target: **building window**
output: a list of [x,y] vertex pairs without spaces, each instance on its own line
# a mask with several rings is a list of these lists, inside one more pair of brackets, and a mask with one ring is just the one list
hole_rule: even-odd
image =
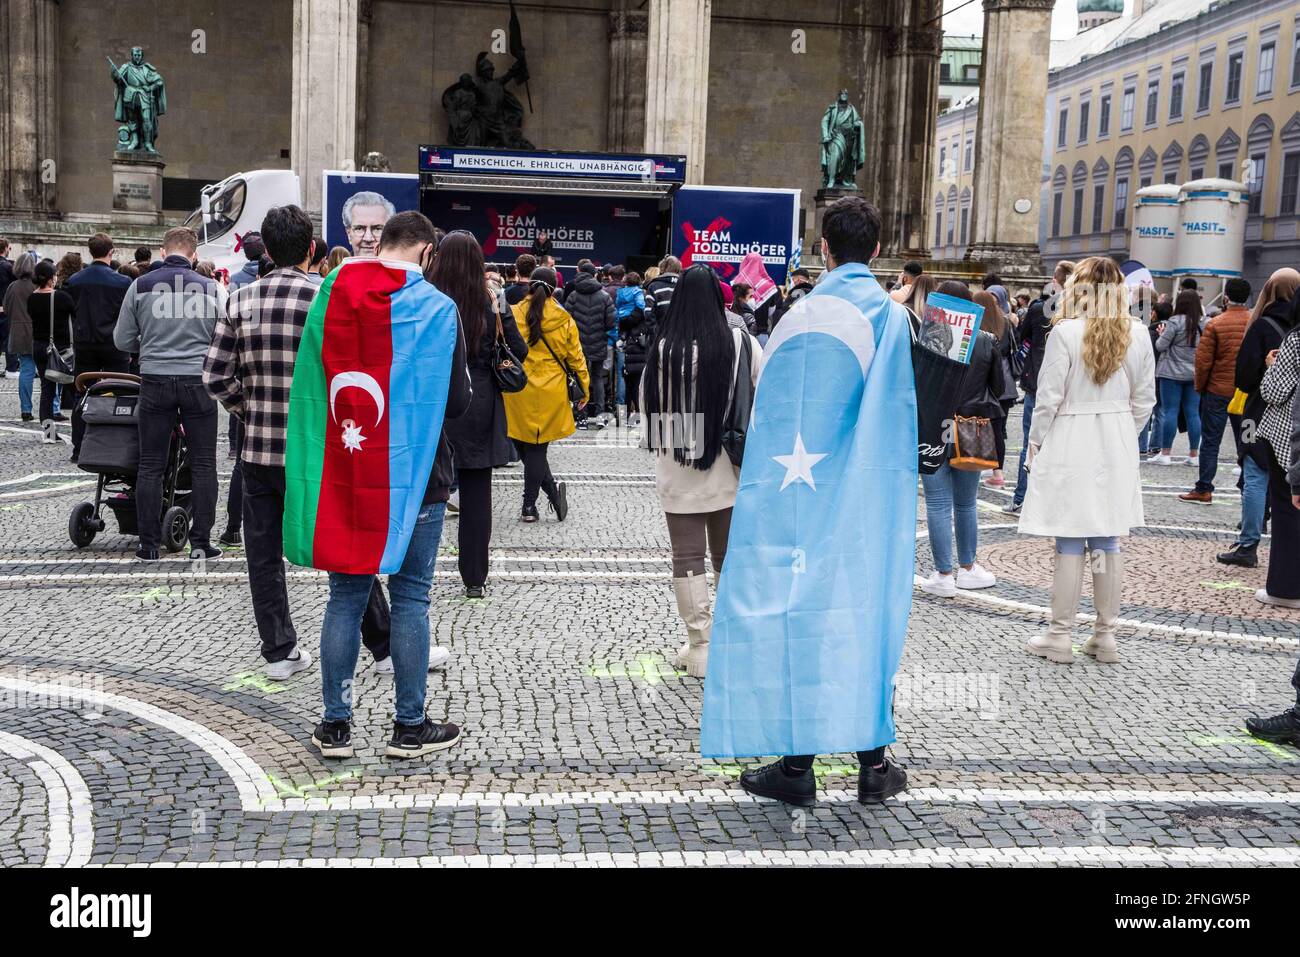
[[1291,78],[1291,87],[1294,88],[1300,87],[1300,26],[1298,26],[1293,49],[1292,71]]
[[1234,162],[1230,161],[1220,162],[1218,169],[1218,179],[1235,180]]
[[1190,180],[1198,180],[1204,178],[1204,167],[1192,167],[1190,171]]
[[1105,186],[1102,183],[1094,184],[1094,198],[1092,216],[1092,232],[1095,234],[1102,231]]
[[1145,126],[1150,127],[1156,125],[1158,120],[1158,105],[1159,87],[1160,83],[1159,78],[1148,82],[1146,97]]
[[1067,144],[1068,114],[1068,107],[1061,109],[1059,113],[1058,134],[1057,145],[1058,149],[1064,149]]
[[937,209],[935,219],[935,228],[934,245],[936,248],[942,246],[942,236],[943,218],[942,209]]
[[1152,177],[1149,175],[1144,175],[1140,177],[1139,186],[1140,189],[1144,189],[1148,187],[1152,184]]
[[1225,105],[1239,103],[1241,92],[1241,81],[1244,57],[1244,52],[1238,51],[1230,54],[1228,58],[1227,77],[1225,96]]
[[969,208],[964,208],[961,210],[960,229],[960,243],[964,246],[967,242],[967,238],[969,219]]
[[948,175],[947,164],[947,147],[945,145],[940,147],[939,162],[940,177],[945,179]]
[[940,67],[940,80],[942,83],[946,83],[950,81],[951,71],[951,65],[947,62],[941,62]]
[[1181,119],[1183,114],[1184,73],[1176,73],[1171,79],[1169,117],[1171,121]]
[[1121,131],[1127,132],[1132,130],[1133,126],[1135,105],[1135,87],[1126,87],[1123,93],[1121,112]]
[[947,246],[954,246],[956,215],[956,207],[949,204],[947,215],[948,226],[947,231]]
[[1086,143],[1088,138],[1088,133],[1091,105],[1089,101],[1080,102],[1079,125],[1079,144]]
[[1166,184],[1176,184],[1178,179],[1177,175],[1177,171],[1170,171],[1165,174],[1163,182]]
[[1111,110],[1111,96],[1107,94],[1101,97],[1099,108],[1099,115],[1098,138],[1103,138],[1109,135],[1110,118]]
[[1199,73],[1197,112],[1202,113],[1209,110],[1211,102],[1213,71],[1213,61],[1211,60],[1200,64]]
[[1297,195],[1300,190],[1300,152],[1293,152],[1284,155],[1279,215],[1295,215],[1297,211]]
[[1113,227],[1117,229],[1124,228],[1126,224],[1129,183],[1129,179],[1125,178],[1117,178],[1115,188],[1115,197]]
[[1251,177],[1249,187],[1249,215],[1257,215],[1261,214],[1265,169],[1265,153],[1257,153],[1250,156],[1251,168]]
[[963,162],[965,172],[971,172],[973,168],[973,151],[974,141],[973,134],[968,134],[966,138]]
[[1084,188],[1082,186],[1074,188],[1072,210],[1072,235],[1081,235],[1083,230]]
[[1051,233],[1053,237],[1059,237],[1060,235],[1063,200],[1063,193],[1058,191],[1053,194],[1053,201],[1051,227]]
[[1261,45],[1258,64],[1256,96],[1267,96],[1272,94],[1274,81],[1276,46],[1274,40]]

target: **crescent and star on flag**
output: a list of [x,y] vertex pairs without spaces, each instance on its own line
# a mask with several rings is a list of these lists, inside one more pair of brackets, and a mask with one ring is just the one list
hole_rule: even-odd
[[[368,374],[360,371],[348,371],[336,374],[330,381],[329,394],[331,417],[337,422],[335,411],[335,401],[339,392],[348,387],[360,388],[372,397],[376,405],[377,410],[375,426],[382,420],[385,409],[385,401],[382,389],[376,379]],[[341,422],[343,446],[351,453],[362,450],[362,444],[367,438],[362,432],[359,425],[349,418]]]

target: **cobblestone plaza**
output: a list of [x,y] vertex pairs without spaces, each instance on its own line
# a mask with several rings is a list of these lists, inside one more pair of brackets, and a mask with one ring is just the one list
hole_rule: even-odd
[[[464,600],[455,568],[456,521],[447,522],[433,597],[433,635],[454,655],[446,670],[430,674],[428,714],[465,728],[457,747],[411,762],[381,757],[392,716],[392,683],[363,651],[355,686],[357,758],[326,762],[309,744],[321,704],[318,668],[277,683],[264,677],[240,550],[198,569],[180,554],[150,567],[129,560],[136,541],[110,529],[81,551],[67,540],[68,513],[94,492],[94,480],[18,420],[13,379],[0,383],[0,648],[0,865],[663,865],[709,863],[939,865],[1296,865],[1300,751],[1249,738],[1243,720],[1284,707],[1297,652],[1300,613],[1255,601],[1265,570],[1217,566],[1212,555],[1231,541],[1241,504],[1224,464],[1212,506],[1177,501],[1194,476],[1188,467],[1142,467],[1148,526],[1126,544],[1130,574],[1120,627],[1121,664],[1106,666],[1078,653],[1069,668],[1027,656],[1023,644],[1042,627],[1050,576],[1050,544],[1017,536],[1003,491],[980,490],[981,560],[1000,580],[994,588],[943,600],[917,591],[895,698],[899,738],[891,753],[909,772],[910,790],[881,806],[858,805],[852,755],[819,760],[820,802],[806,811],[749,798],[736,784],[742,766],[698,757],[701,681],[676,673],[668,662],[681,637],[671,598],[668,542],[649,459],[621,429],[579,434],[555,446],[552,467],[569,485],[572,511],[566,523],[519,524],[520,470],[497,470],[490,594],[482,601]],[[299,634],[314,655],[327,591],[323,573],[293,568],[289,588]],[[929,574],[929,550],[919,541],[917,575]],[[231,464],[220,445],[223,494]]]

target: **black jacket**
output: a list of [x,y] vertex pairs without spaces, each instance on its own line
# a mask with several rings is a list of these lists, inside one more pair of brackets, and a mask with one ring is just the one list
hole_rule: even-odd
[[679,275],[673,272],[659,275],[645,286],[646,309],[639,313],[635,309],[619,322],[619,332],[624,344],[624,368],[627,373],[638,375],[644,371],[649,343],[654,341],[658,322],[667,312]]
[[768,333],[774,331],[776,325],[789,309],[796,303],[815,288],[811,282],[800,281],[795,283],[782,303],[776,309],[769,323]]
[[535,239],[531,245],[530,252],[537,258],[539,266],[544,264],[544,257],[553,255],[553,244],[549,237],[546,241],[542,242]]
[[1251,422],[1255,427],[1249,430],[1250,437],[1255,438],[1255,442],[1243,442],[1259,464],[1267,470],[1267,441],[1258,435],[1258,427],[1267,406],[1259,392],[1260,384],[1267,370],[1264,361],[1269,352],[1280,347],[1286,333],[1291,332],[1293,311],[1291,300],[1277,300],[1265,309],[1259,319],[1249,323],[1239,349],[1235,374],[1235,387],[1248,395],[1242,415],[1242,423]]
[[112,345],[114,329],[127,291],[132,280],[104,263],[93,262],[69,278],[63,288],[75,302],[74,341],[78,344]]
[[609,333],[615,326],[615,310],[613,301],[594,276],[586,273],[579,273],[578,278],[567,287],[563,303],[564,309],[571,314],[578,328],[583,351],[589,363],[602,362],[606,354]]
[[423,505],[448,501],[455,474],[454,457],[447,430],[448,421],[460,417],[469,409],[472,396],[470,377],[466,364],[466,352],[462,326],[457,322],[457,341],[453,357],[443,424],[433,465],[423,498]]
[[1055,297],[1048,299],[1038,298],[1031,303],[1018,329],[1020,341],[1029,343],[1029,353],[1026,359],[1021,377],[1021,385],[1025,392],[1032,394],[1037,391],[1037,377],[1044,358],[1047,337],[1051,327],[1051,317],[1048,313],[1055,308]]
[[[447,421],[444,431],[452,445],[456,469],[480,469],[504,466],[510,461],[512,446],[507,434],[507,424],[502,394],[496,381],[492,366],[496,327],[495,313],[489,308],[486,317],[486,323],[477,353],[468,363],[473,394],[468,408],[462,416]],[[507,347],[522,364],[528,353],[528,348],[512,315],[505,314],[502,329]]]
[[[0,256],[0,303],[3,302],[4,295],[9,285],[14,280],[13,265],[11,260],[6,257]],[[3,308],[0,306],[0,314],[3,314]],[[4,344],[0,342],[0,347]]]
[[1005,414],[999,400],[1005,388],[1005,383],[998,341],[988,332],[980,332],[976,338],[969,367],[966,374],[956,414],[965,417],[1003,418]]

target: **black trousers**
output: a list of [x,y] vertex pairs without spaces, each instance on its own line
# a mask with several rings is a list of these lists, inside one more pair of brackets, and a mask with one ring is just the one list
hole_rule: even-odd
[[589,375],[589,400],[584,409],[579,412],[579,416],[584,419],[591,415],[598,414],[604,410],[606,373],[603,368],[604,356],[597,359],[588,359],[587,364]]
[[492,468],[470,469],[460,468],[458,472],[460,503],[458,538],[458,565],[463,584],[468,587],[485,585],[489,568],[489,551],[492,528]]
[[523,503],[525,507],[536,506],[539,490],[544,491],[549,499],[555,494],[555,482],[549,467],[547,456],[548,443],[535,444],[514,440],[524,465],[524,480]]
[[[243,484],[244,544],[253,609],[264,659],[269,662],[282,660],[292,654],[297,641],[288,600],[282,534],[285,492],[285,473],[283,468],[243,462],[244,480]],[[362,623],[362,639],[378,661],[389,656],[389,609],[377,576],[373,583],[369,601]]]
[[61,391],[61,410],[70,411],[74,402],[74,391],[72,383],[59,385],[45,378],[49,345],[49,341],[33,340],[33,357],[36,369],[36,376],[40,384],[40,393],[38,422],[45,423],[51,421],[54,415],[53,404],[55,393]]
[[[800,755],[798,756],[788,756],[782,759],[787,769],[793,771],[806,771],[811,768],[815,760],[816,755]],[[881,747],[872,750],[856,752],[862,767],[871,767],[881,763],[884,758],[885,748]]]
[[160,543],[163,483],[172,432],[178,416],[185,431],[192,484],[192,521],[189,538],[191,547],[207,547],[214,521],[218,488],[216,469],[217,405],[205,389],[200,375],[179,376],[145,375],[142,379],[138,408],[140,453],[136,490],[137,520],[142,548],[157,549]]
[[[74,343],[75,369],[78,374],[93,371],[118,372],[127,372],[129,367],[129,357],[109,343]],[[85,429],[79,402],[72,407],[71,415],[73,455],[79,454]]]
[[1271,448],[1268,448],[1269,468],[1269,501],[1271,512],[1271,541],[1266,589],[1268,594],[1280,598],[1300,599],[1300,512],[1292,503],[1291,488],[1284,472]]
[[640,398],[640,386],[643,370],[632,372],[625,369],[624,373],[626,404],[628,412],[640,412],[639,402]]
[[235,460],[232,469],[227,498],[227,521],[226,534],[239,533],[242,525],[242,511],[243,465],[242,461],[243,425],[237,417],[231,415],[229,421],[230,441],[235,454]]

